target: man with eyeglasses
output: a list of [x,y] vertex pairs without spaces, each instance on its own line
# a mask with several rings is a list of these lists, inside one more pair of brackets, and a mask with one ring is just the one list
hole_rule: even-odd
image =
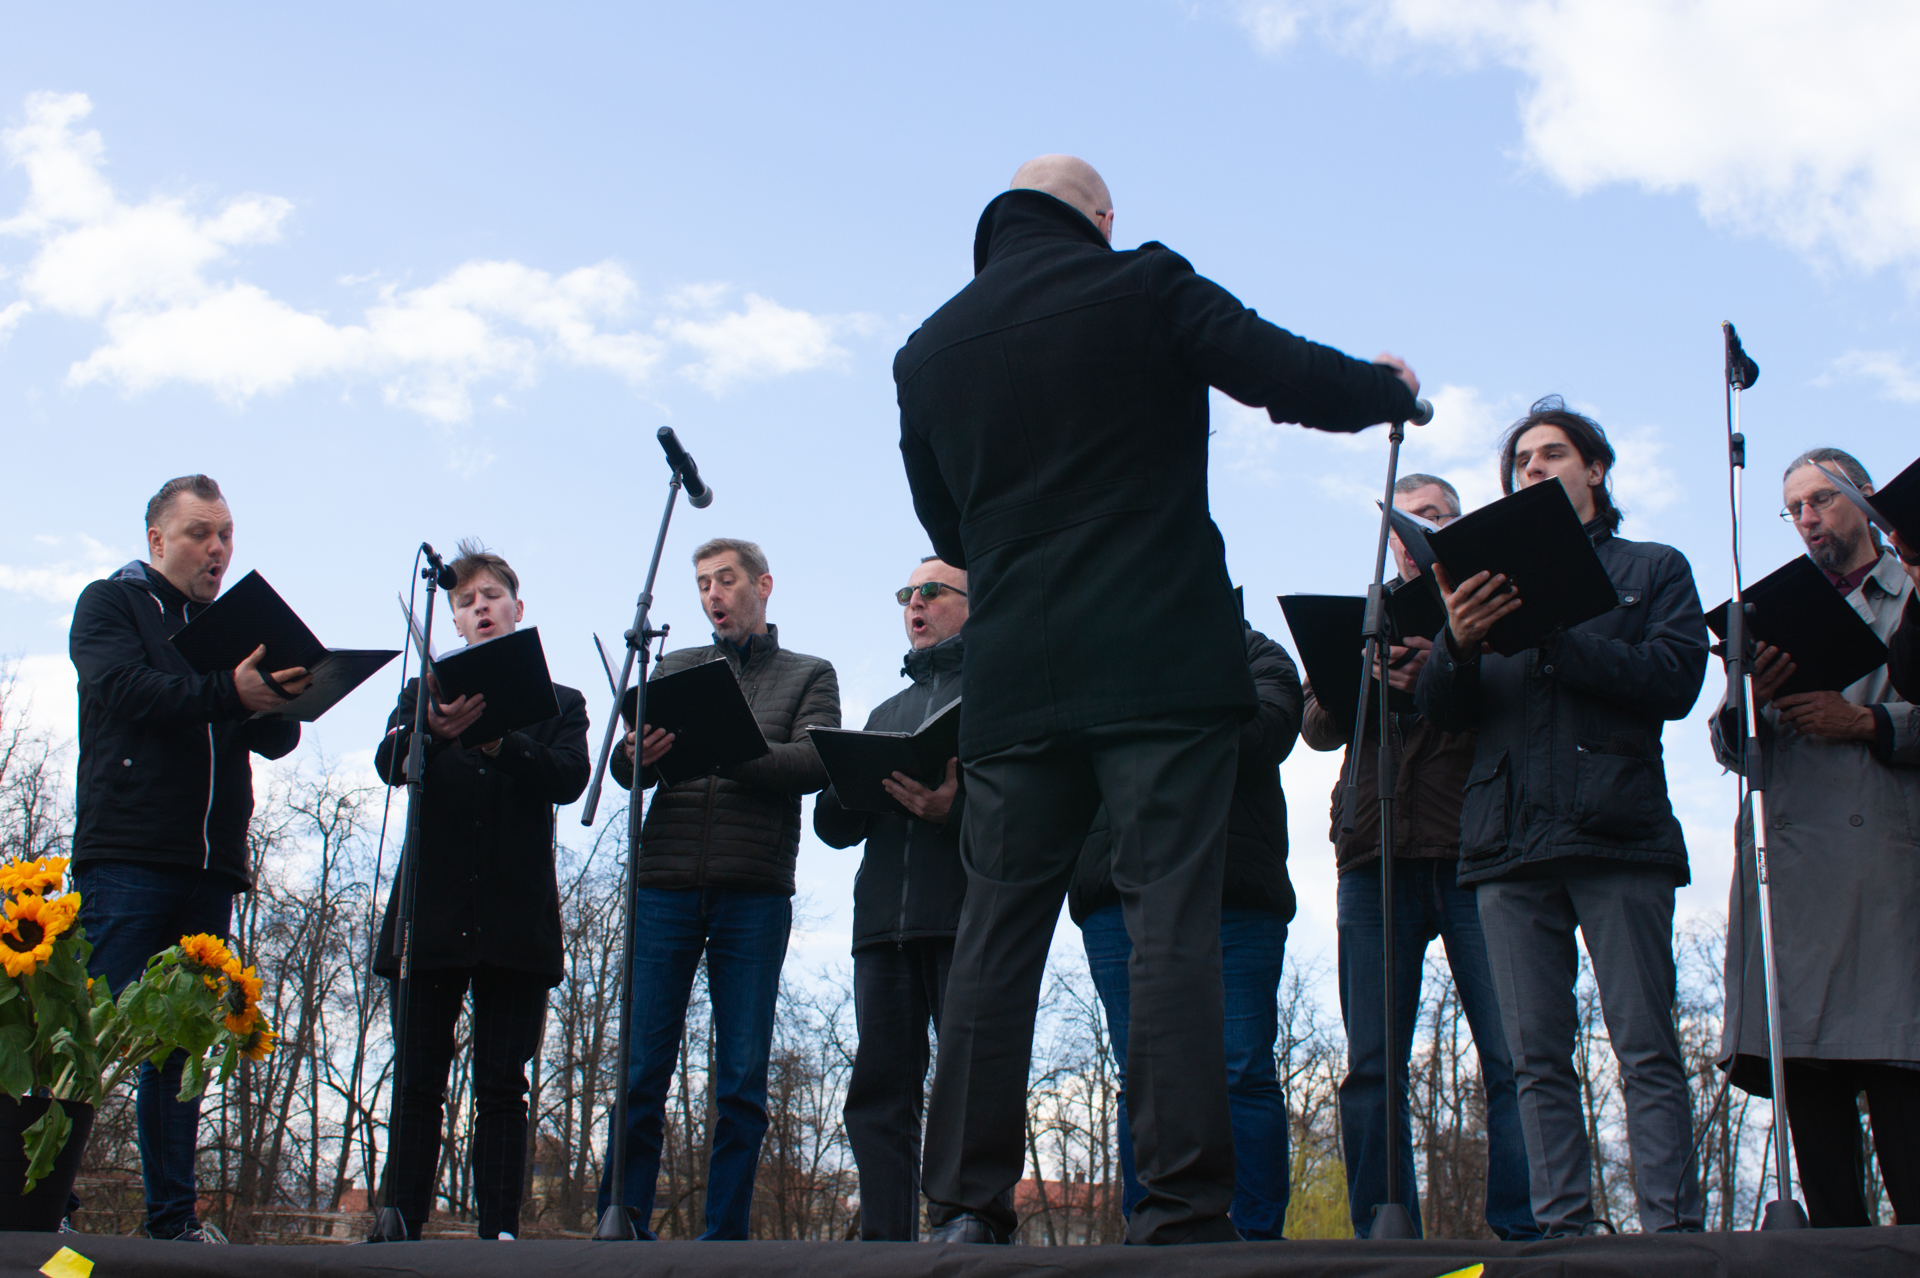
[[[1418,714],[1394,714],[1392,737],[1397,758],[1394,803],[1394,987],[1397,1007],[1391,1045],[1382,1031],[1382,910],[1377,793],[1378,741],[1373,721],[1361,753],[1352,831],[1341,832],[1347,759],[1332,792],[1330,836],[1336,855],[1338,967],[1349,1067],[1338,1093],[1351,1222],[1357,1237],[1368,1237],[1375,1205],[1384,1200],[1388,1157],[1398,1157],[1400,1190],[1418,1233],[1422,1230],[1412,1145],[1409,1099],[1402,1090],[1397,1151],[1386,1150],[1383,1117],[1388,1060],[1404,1079],[1417,1020],[1426,950],[1436,937],[1443,941],[1453,982],[1480,1060],[1487,1125],[1485,1220],[1498,1238],[1519,1241],[1539,1236],[1529,1203],[1529,1177],[1512,1064],[1502,1025],[1474,888],[1457,883],[1462,793],[1474,755],[1474,732],[1448,732]],[[1457,491],[1444,478],[1416,473],[1403,476],[1395,485],[1395,507],[1442,526],[1463,513]],[[1302,736],[1318,752],[1351,746],[1352,723],[1329,713],[1307,686]],[[1431,638],[1412,636],[1390,649],[1387,679],[1395,689],[1412,692],[1434,646]],[[1421,574],[1396,535],[1390,541],[1403,581]]]
[[[1754,684],[1766,770],[1767,843],[1790,1132],[1810,1222],[1816,1227],[1875,1224],[1861,1190],[1865,1163],[1857,1097],[1865,1092],[1881,1177],[1899,1225],[1920,1225],[1920,930],[1920,863],[1916,862],[1913,820],[1920,807],[1920,710],[1893,689],[1885,666],[1842,690],[1776,695],[1795,667],[1792,655],[1764,645],[1757,652]],[[1866,468],[1839,448],[1816,448],[1797,457],[1784,473],[1785,511],[1815,564],[1882,639],[1889,637],[1916,590],[1897,558],[1821,468],[1842,473],[1864,492],[1874,491]],[[1737,875],[1730,894],[1722,1062],[1737,1085],[1754,1095],[1771,1096],[1757,889],[1750,870]],[[1724,708],[1712,721],[1712,738],[1723,765],[1736,769],[1742,725],[1730,722]],[[1743,867],[1752,866],[1751,815],[1743,811],[1737,827]]]
[[[963,801],[955,758],[935,789],[899,772],[882,784],[907,814],[877,814],[844,808],[831,785],[817,797],[814,812],[814,831],[826,845],[841,849],[866,842],[854,892],[853,969],[858,1044],[845,1106],[845,1120],[860,1182],[860,1237],[866,1241],[918,1241],[920,1148],[930,1023],[938,1030],[966,880],[958,852]],[[911,732],[961,693],[962,633],[969,609],[965,572],[929,555],[896,593],[910,645],[902,668],[912,684],[875,708],[864,726],[869,731]]]

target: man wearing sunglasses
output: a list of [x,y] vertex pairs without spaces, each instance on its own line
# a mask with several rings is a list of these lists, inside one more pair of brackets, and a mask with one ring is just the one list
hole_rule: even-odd
[[895,358],[901,450],[917,514],[942,560],[969,572],[971,598],[961,750],[968,795],[961,850],[968,877],[929,1107],[924,1177],[930,1219],[941,1242],[1007,1242],[1017,1221],[1001,1200],[1023,1174],[1028,1055],[1050,942],[1076,861],[1103,803],[1114,831],[1113,876],[1130,940],[1128,1102],[1143,1198],[1129,1218],[1129,1239],[1149,1245],[1233,1241],[1234,1155],[1226,1082],[1219,928],[1228,821],[1242,724],[1257,708],[1240,618],[1207,496],[1210,386],[1283,420],[1344,433],[1413,415],[1418,379],[1390,355],[1370,365],[1276,328],[1157,242],[1116,252],[1113,204],[1102,177],[1081,159],[1053,154],[1028,162],[984,211],[975,234],[975,278],[916,331]]
[[[854,890],[854,987],[858,1045],[845,1107],[846,1127],[860,1177],[861,1238],[870,1242],[918,1240],[920,1139],[930,1023],[938,1029],[966,880],[959,854],[961,798],[957,760],[948,760],[943,781],[933,789],[898,771],[883,784],[906,814],[878,814],[847,809],[831,785],[816,799],[813,828],[822,841],[835,849],[866,843]],[[961,693],[962,627],[968,617],[967,573],[928,556],[894,597],[902,605],[909,646],[902,671],[913,682],[874,710],[864,726],[869,731],[911,732]]]

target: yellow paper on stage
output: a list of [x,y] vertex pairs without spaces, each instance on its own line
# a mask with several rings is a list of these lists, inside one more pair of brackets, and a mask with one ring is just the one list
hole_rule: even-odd
[[1482,1278],[1485,1267],[1483,1263],[1478,1263],[1437,1276],[1439,1278]]
[[50,1278],[88,1278],[94,1269],[94,1262],[69,1248],[63,1246],[40,1268],[40,1272]]

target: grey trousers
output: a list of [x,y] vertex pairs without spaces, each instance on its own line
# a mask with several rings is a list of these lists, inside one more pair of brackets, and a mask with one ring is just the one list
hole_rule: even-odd
[[1573,1234],[1593,1220],[1590,1156],[1580,1085],[1572,1060],[1578,1032],[1576,927],[1590,955],[1609,1038],[1623,1082],[1641,1229],[1648,1232],[1700,1229],[1704,1207],[1692,1158],[1691,1098],[1672,1012],[1676,982],[1672,942],[1674,883],[1669,869],[1588,862],[1542,877],[1480,883],[1476,895],[1515,1075],[1530,1172],[1532,1211],[1545,1236]]

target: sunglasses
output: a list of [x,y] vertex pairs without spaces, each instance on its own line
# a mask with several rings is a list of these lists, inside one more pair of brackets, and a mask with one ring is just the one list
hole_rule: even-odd
[[955,593],[964,598],[968,596],[965,590],[937,581],[928,581],[916,586],[906,586],[897,590],[894,596],[898,604],[904,607],[908,605],[917,592],[922,599],[932,600],[936,598],[944,591]]

